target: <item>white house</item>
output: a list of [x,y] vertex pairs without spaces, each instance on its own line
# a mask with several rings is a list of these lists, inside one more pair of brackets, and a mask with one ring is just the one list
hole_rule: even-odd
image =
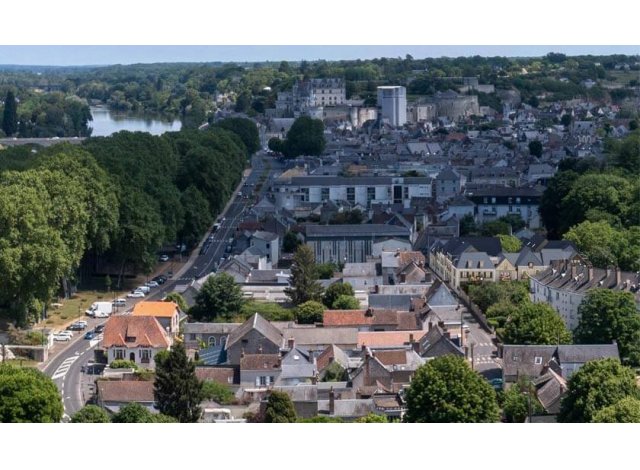
[[111,316],[105,325],[104,335],[101,345],[106,351],[109,364],[115,360],[130,360],[142,367],[154,369],[155,365],[154,359],[157,353],[169,349],[172,343],[170,336],[153,316],[126,316]]

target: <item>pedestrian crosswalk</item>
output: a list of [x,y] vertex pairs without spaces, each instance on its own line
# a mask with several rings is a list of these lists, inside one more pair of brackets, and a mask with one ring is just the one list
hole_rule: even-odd
[[77,360],[79,356],[75,355],[65,359],[62,363],[56,370],[52,376],[53,380],[64,377],[73,363]]

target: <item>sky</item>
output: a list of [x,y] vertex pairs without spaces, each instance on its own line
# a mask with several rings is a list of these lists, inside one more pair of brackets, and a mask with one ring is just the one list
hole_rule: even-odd
[[236,62],[313,60],[370,59],[380,57],[403,57],[409,53],[416,59],[429,57],[486,56],[542,56],[550,52],[560,52],[570,55],[640,54],[639,46],[563,46],[559,45],[529,46],[509,46],[505,45],[489,46],[476,45],[472,46],[449,46],[441,45],[425,46],[377,45],[353,46],[317,46],[290,45],[280,46],[185,46],[111,46],[103,45],[36,46],[0,45],[0,64],[27,65],[54,65],[58,66],[81,65],[99,65],[168,62]]

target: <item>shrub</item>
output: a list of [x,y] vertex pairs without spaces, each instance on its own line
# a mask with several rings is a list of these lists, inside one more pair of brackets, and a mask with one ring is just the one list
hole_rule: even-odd
[[110,365],[111,370],[112,369],[129,369],[131,368],[136,370],[138,369],[138,365],[133,361],[127,360],[114,360]]

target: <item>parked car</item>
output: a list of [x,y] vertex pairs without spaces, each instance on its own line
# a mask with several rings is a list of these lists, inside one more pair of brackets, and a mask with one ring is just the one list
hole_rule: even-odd
[[67,342],[65,341],[70,341],[71,337],[68,336],[60,333],[53,335],[54,342],[55,341],[62,341]]
[[74,331],[78,331],[83,330],[85,329],[87,325],[86,322],[75,322],[73,323],[67,327],[67,330]]
[[159,285],[156,281],[152,280],[145,283],[146,286],[152,288],[159,287]]
[[128,298],[144,298],[145,296],[144,292],[137,290],[135,291],[133,291],[128,294],[127,295]]
[[108,318],[109,316],[109,314],[105,312],[101,312],[99,311],[94,314],[94,318]]
[[115,306],[125,306],[126,304],[126,299],[122,298],[118,298],[114,300],[112,304]]
[[173,276],[173,271],[168,271],[166,274],[167,279],[171,279]]
[[102,325],[97,325],[95,328],[95,333],[98,334],[102,333],[103,332],[105,327],[103,323]]
[[96,336],[95,330],[94,332],[92,329],[92,331],[85,332],[84,339],[89,340],[91,340],[95,338]]
[[160,262],[165,262],[169,261],[169,256],[165,254],[164,254],[160,256],[159,259]]
[[137,290],[142,291],[145,295],[149,293],[151,289],[150,288],[149,286],[143,285],[144,286],[139,286],[134,290]]
[[167,277],[163,275],[161,275],[154,277],[152,280],[156,281],[159,284],[163,284],[167,281]]
[[503,386],[503,379],[499,378],[494,378],[489,381],[495,390],[502,390]]

